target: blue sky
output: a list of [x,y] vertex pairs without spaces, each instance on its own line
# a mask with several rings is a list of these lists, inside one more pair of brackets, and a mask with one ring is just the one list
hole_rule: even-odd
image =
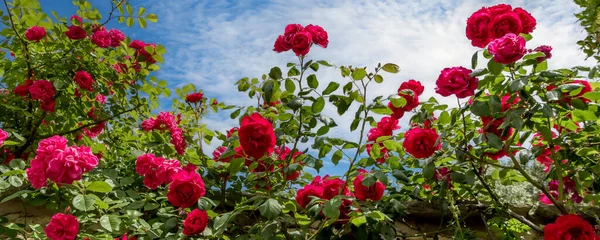
[[[149,23],[147,29],[141,29],[137,26],[129,28],[114,21],[107,28],[120,28],[129,38],[164,44],[168,50],[157,76],[168,81],[171,88],[192,82],[207,95],[228,103],[243,105],[248,101],[247,96],[238,93],[233,83],[243,77],[258,77],[274,66],[284,67],[287,62],[296,61],[292,52],[278,54],[272,51],[274,41],[288,23],[315,24],[322,26],[329,34],[330,44],[326,50],[315,46],[308,56],[316,60],[328,60],[338,65],[373,66],[380,62],[392,62],[398,64],[402,70],[400,74],[384,76],[385,82],[370,89],[371,96],[393,94],[401,82],[410,79],[420,80],[425,85],[424,100],[434,95],[440,101],[447,100],[434,94],[435,81],[441,69],[453,66],[470,66],[471,55],[478,49],[471,46],[464,33],[466,20],[470,14],[483,6],[489,6],[502,2],[470,0],[459,1],[435,0],[405,1],[337,0],[324,1],[312,0],[292,1],[282,0],[262,1],[186,0],[170,1],[154,0],[140,1],[132,0],[132,5],[145,7],[147,13],[156,13],[160,19],[157,24]],[[573,14],[580,10],[571,0],[512,0],[503,2],[528,10],[539,21],[532,40],[527,44],[530,49],[543,44],[553,46],[553,57],[549,62],[550,69],[578,65],[592,66],[592,61],[585,61],[576,44],[584,35]],[[325,112],[329,111],[340,127],[329,132],[331,136],[358,140],[358,132],[347,132],[354,114],[339,117],[331,107],[326,107]],[[62,16],[72,16],[77,9],[67,0],[54,1],[41,0],[43,10],[55,10]],[[205,121],[214,130],[226,130],[238,124],[226,115],[209,116]],[[318,76],[321,81],[343,81],[338,72],[328,69],[321,69]],[[333,174],[342,174],[348,163],[341,162],[336,168],[330,163],[325,165],[323,172]],[[109,0],[91,0],[92,4],[106,16],[110,9]],[[401,119],[401,130],[407,130],[409,115]],[[454,99],[447,99],[454,105]]]

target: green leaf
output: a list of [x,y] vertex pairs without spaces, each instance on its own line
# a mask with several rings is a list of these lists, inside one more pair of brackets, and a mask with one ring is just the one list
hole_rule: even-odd
[[288,102],[286,105],[293,110],[296,110],[302,107],[303,101],[301,98],[297,97],[295,97],[295,98]]
[[269,73],[269,77],[275,80],[278,80],[282,78],[282,72],[280,68],[278,67],[272,67]]
[[113,215],[103,215],[100,219],[100,223],[102,227],[106,229],[107,231],[112,232],[119,231],[119,226],[121,222],[119,216]]
[[537,64],[535,68],[535,71],[538,72],[544,71],[548,69],[548,65],[547,67],[548,61],[544,61],[544,62]]
[[527,77],[523,77],[521,78],[520,78],[511,82],[510,87],[511,92],[517,92],[523,89],[523,87],[527,85],[528,81]]
[[318,97],[314,103],[312,105],[312,109],[313,113],[319,113],[323,110],[325,105],[325,101],[323,97]]
[[600,100],[600,92],[588,92],[584,94],[583,93],[582,97],[588,99],[592,101],[595,101]]
[[406,99],[404,97],[400,97],[400,96],[395,95],[389,100],[392,102],[393,106],[397,108],[401,108],[405,106],[407,103]]
[[230,114],[230,118],[233,119],[237,118],[239,115],[241,111],[241,109],[238,109],[236,110]]
[[287,92],[294,93],[296,89],[295,83],[290,79],[286,79],[285,82],[285,88]]
[[262,216],[264,216],[270,219],[272,219],[276,217],[282,213],[282,208],[283,208],[277,200],[273,199],[270,198],[261,205],[259,209]]
[[307,77],[307,81],[309,86],[310,87],[314,89],[318,87],[319,84],[317,78],[315,74],[312,74]]
[[28,190],[21,190],[19,191],[14,193],[1,200],[0,203],[3,203],[11,200],[21,196],[21,195],[26,194],[33,192],[34,191]]
[[375,82],[379,83],[383,82],[384,79],[383,78],[381,75],[378,74],[374,76],[374,78]]
[[366,223],[367,223],[366,217],[365,216],[362,216],[354,218],[351,220],[351,223],[357,227],[362,225]]
[[8,178],[8,182],[14,187],[20,187],[23,183],[22,179],[19,176],[13,175]]
[[332,64],[326,61],[322,60],[316,62],[320,64],[321,64],[321,65],[329,67],[333,66]]
[[107,183],[103,181],[94,181],[96,182],[92,182],[86,189],[86,190],[103,193],[107,193],[111,191],[112,191],[112,187]]
[[127,17],[126,22],[126,26],[130,27],[133,26],[134,22],[134,18],[130,17]]
[[492,147],[498,150],[501,150],[503,146],[503,144],[502,139],[495,134],[493,133],[486,133],[485,135],[487,143]]
[[489,105],[487,101],[474,101],[471,107],[471,112],[476,115],[479,116],[490,116],[491,114]]
[[158,20],[158,18],[156,14],[147,14],[145,18],[149,21],[153,23],[156,23]]
[[492,59],[489,60],[487,67],[489,71],[492,75],[499,75],[502,71],[504,67],[502,64],[496,62]]
[[229,166],[229,172],[232,176],[238,173],[242,168],[244,164],[244,158],[235,158],[231,160]]
[[337,152],[336,150],[332,156],[331,160],[334,165],[337,165],[342,158],[343,156],[343,152],[341,150],[337,150]]
[[319,64],[317,63],[312,63],[310,66],[311,69],[316,72],[316,70],[317,72],[319,68]]
[[262,231],[261,235],[262,237],[262,239],[271,239],[272,236],[277,232],[278,226],[277,222],[273,221],[265,226]]
[[429,162],[423,169],[423,177],[426,179],[432,179],[434,175],[435,170],[435,166],[433,162]]
[[326,95],[331,93],[338,89],[340,85],[339,83],[335,82],[330,82],[326,88],[322,93],[322,95]]
[[532,35],[523,33],[521,33],[520,36],[521,36],[527,41],[529,41],[533,38]]
[[472,69],[476,69],[478,61],[478,51],[477,51],[472,55],[471,62],[471,67]]
[[575,109],[577,110],[573,110],[572,114],[573,118],[573,121],[577,122],[586,121],[593,121],[598,119],[598,117],[594,112],[594,111],[587,110],[583,110]]
[[[382,70],[383,70],[390,73],[398,73],[400,71],[400,67],[398,65],[391,63],[387,63],[383,65]],[[356,78],[355,80],[357,80]]]
[[138,22],[139,22],[141,28],[145,28],[147,24],[145,19],[141,18],[138,18]]
[[97,198],[92,195],[83,195],[79,194],[73,198],[72,203],[75,208],[82,211],[89,211],[94,209],[94,204]]
[[369,213],[368,212],[368,216],[372,218],[380,221],[385,220],[385,216],[382,212],[378,211],[373,211]]
[[352,73],[352,78],[355,80],[362,80],[367,74],[366,70],[363,68],[356,68]]
[[341,199],[336,197],[329,201],[325,202],[323,210],[324,215],[329,218],[332,219],[336,219],[339,217],[340,213],[339,208],[341,205]]
[[321,136],[322,135],[326,134],[329,130],[329,127],[325,126],[320,127],[317,131],[317,135]]
[[270,80],[269,80],[262,86],[262,90],[264,94],[264,99],[266,103],[270,103],[272,98],[273,94],[274,81]]

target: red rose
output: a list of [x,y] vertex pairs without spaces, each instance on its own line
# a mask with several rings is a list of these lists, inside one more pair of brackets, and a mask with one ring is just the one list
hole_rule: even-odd
[[387,117],[383,117],[377,124],[377,129],[379,129],[382,133],[382,134],[387,136],[391,136],[393,132],[393,130],[396,130],[400,128],[398,125],[398,119],[395,119],[391,117],[385,116]]
[[436,82],[436,93],[437,93],[445,97],[447,97],[453,94],[460,98],[468,97],[474,95],[475,89],[477,89],[479,80],[475,77],[471,77],[470,75],[472,71],[463,67],[452,67],[443,69]]
[[362,181],[363,181],[366,171],[362,169],[359,170],[360,173],[353,182],[355,193],[356,198],[362,201],[366,201],[366,199],[370,199],[374,201],[379,201],[382,197],[386,188],[380,181],[377,181],[372,185],[368,187],[363,185]]
[[177,127],[173,127],[175,128],[170,129],[171,141],[169,141],[173,144],[176,151],[179,155],[183,155],[185,152],[186,147],[187,149],[187,143],[183,135],[183,131],[179,128]]
[[77,40],[84,39],[87,35],[86,30],[79,26],[69,26],[68,29],[69,30],[65,32],[65,34],[69,39],[73,40]]
[[213,156],[213,160],[221,162],[230,162],[233,156],[232,156],[225,158],[221,158],[222,154],[226,152],[228,147],[220,146],[218,148],[214,150],[212,154]]
[[116,29],[112,29],[108,31],[109,37],[110,35],[111,42],[109,46],[113,47],[117,47],[120,46],[121,40],[122,42],[125,38],[125,36],[120,30]]
[[143,41],[137,40],[133,40],[129,45],[129,47],[133,48],[137,50],[144,48],[146,45]]
[[556,221],[553,223],[546,225],[544,229],[544,240],[565,240],[570,239],[591,240],[595,240],[600,238],[595,234],[595,231],[591,224],[579,216],[573,214],[569,214],[558,217]]
[[253,115],[243,117],[241,123],[238,133],[240,144],[246,154],[256,159],[260,159],[266,154],[272,153],[276,144],[276,139],[272,124],[258,113],[251,114]]
[[328,35],[326,31],[321,27],[317,25],[314,25],[310,24],[305,27],[305,30],[311,33],[313,42],[318,45],[324,48],[328,46],[329,41],[328,40]]
[[49,100],[45,101],[42,101],[40,105],[40,107],[43,111],[48,112],[54,112],[55,110],[55,101],[53,100]]
[[403,117],[404,113],[405,112],[403,107],[398,108],[394,106],[392,102],[390,101],[388,104],[388,108],[393,112],[391,116],[394,119],[399,119]]
[[25,37],[30,41],[34,41],[38,42],[46,36],[46,32],[45,28],[37,26],[34,26],[30,28],[25,32]]
[[14,90],[13,90],[15,94],[19,95],[24,97],[30,94],[29,89],[30,87],[33,83],[33,81],[29,79],[27,79],[23,84],[16,86]]
[[482,117],[482,129],[480,132],[484,134],[487,133],[492,133],[496,135],[502,139],[503,140],[507,140],[512,134],[512,128],[508,128],[510,129],[506,131],[503,130],[505,129],[500,126],[502,125],[504,121],[504,117],[496,119],[497,118],[489,117]]
[[142,122],[141,127],[143,131],[149,131],[153,130],[156,125],[156,120],[154,118],[150,118],[143,121]]
[[507,102],[511,99],[512,96],[510,95],[506,95],[501,98],[501,104],[502,112],[505,112],[511,109],[516,108],[517,108],[520,101],[520,98],[517,94],[516,98],[515,96],[511,102]]
[[196,209],[195,209],[189,213],[184,221],[183,226],[183,234],[190,236],[199,234],[203,232],[208,224],[209,219],[208,216],[207,212],[202,210]]
[[198,199],[202,197],[206,192],[202,178],[195,172],[180,171],[172,177],[173,181],[170,185],[168,191],[167,196],[168,200],[173,206],[178,207],[185,208],[193,206],[197,204]]
[[498,63],[507,64],[513,63],[519,60],[525,55],[526,51],[525,45],[526,41],[523,37],[510,33],[509,33],[504,36],[493,41],[489,44],[488,49],[489,53],[494,56],[494,61]]
[[402,107],[400,108],[405,112],[411,111],[420,105],[419,104],[419,100],[418,95],[411,93],[412,89],[411,91],[404,90],[402,90],[397,94],[406,100],[406,104]]
[[112,41],[111,37],[107,31],[103,30],[98,30],[93,33],[91,37],[91,41],[99,47],[102,48],[106,48],[110,46],[112,42]]
[[507,4],[498,4],[487,8],[487,12],[492,16],[490,17],[495,17],[502,14],[509,12],[511,12],[512,8],[513,7]]
[[235,127],[231,128],[231,129],[227,131],[227,138],[231,137],[234,133],[238,132],[239,128],[238,127]]
[[296,201],[300,207],[305,208],[309,204],[311,200],[310,196],[313,196],[318,198],[322,198],[323,196],[323,188],[313,185],[306,185],[305,187],[299,190],[298,191],[296,197]]
[[83,70],[79,71],[77,71],[74,77],[74,80],[78,86],[82,89],[90,91],[93,91],[93,85],[94,81],[91,75],[87,72]]
[[291,45],[287,42],[285,36],[281,35],[279,35],[274,45],[273,51],[278,52],[278,53],[287,51],[291,49]]
[[509,33],[512,33],[517,35],[521,33],[523,28],[519,15],[513,12],[508,12],[494,17],[488,28],[489,32],[489,37],[493,39],[500,38]]
[[29,88],[29,92],[34,100],[49,101],[54,97],[56,91],[52,83],[47,80],[37,80],[33,82],[33,83]]
[[476,47],[484,48],[490,41],[489,32],[488,28],[490,23],[492,19],[491,15],[487,12],[486,8],[482,8],[482,9],[472,14],[467,20],[466,35],[469,40],[471,40],[471,44]]
[[[336,196],[340,195],[340,189],[345,185],[345,181],[339,178],[332,178],[334,179],[329,179],[323,180],[322,185],[321,185],[323,189],[323,198],[329,200]],[[343,195],[349,193],[349,189],[346,186],[341,193]]]
[[47,237],[52,240],[72,240],[76,239],[79,229],[79,223],[76,217],[72,215],[68,214],[56,213],[58,214],[53,215],[51,219],[49,224],[44,228],[44,233],[45,231]]
[[[389,156],[389,152],[388,149],[383,146],[383,143],[379,143],[378,146],[379,144],[380,154],[382,156],[376,159],[375,159],[378,164],[384,164],[387,158],[388,160]],[[373,144],[367,144],[366,147],[367,152],[370,156],[372,150]]]
[[532,32],[535,28],[537,23],[535,18],[528,12],[525,10],[521,8],[515,8],[513,11],[518,15],[521,21],[523,27],[522,29],[522,33],[528,34]]
[[310,32],[304,31],[302,31],[295,34],[294,35],[292,39],[291,44],[292,49],[297,56],[304,56],[308,53],[313,42],[312,41],[312,36]]
[[398,90],[398,94],[399,93],[403,90],[412,90],[414,94],[414,95],[419,96],[424,92],[424,87],[420,82],[413,79],[410,79],[410,80],[401,84]]
[[[564,92],[562,100],[568,104],[571,104],[571,99],[573,98],[577,98],[581,99],[584,103],[586,103],[590,102],[590,100],[586,98],[582,97],[585,93],[594,91],[588,81],[584,80],[573,80],[567,83],[572,84],[577,84],[582,86],[582,88],[580,92],[576,95],[575,96],[571,96],[568,92]],[[547,91],[550,91],[556,89],[556,85],[550,85],[546,87]]]
[[552,56],[551,52],[553,47],[545,45],[541,45],[541,46],[535,48],[533,51],[540,52],[544,53],[545,56],[536,58],[537,62],[540,63],[546,60],[546,59],[550,59]]
[[201,102],[203,98],[203,93],[201,92],[195,92],[197,93],[192,93],[187,95],[185,100],[192,103]]
[[430,128],[412,128],[406,132],[404,138],[403,146],[405,150],[416,158],[426,158],[432,156],[435,152],[441,148],[441,144],[436,144],[437,139],[438,141],[439,136],[435,130]]
[[131,45],[129,46],[134,45],[137,50],[136,51],[136,55],[142,58],[139,60],[142,60],[146,62],[151,64],[156,62],[157,61],[153,58],[153,54],[150,54],[147,50],[146,52],[146,47],[150,47],[154,49],[155,51],[156,47],[156,44],[146,44],[142,42],[140,42],[146,45],[140,47],[139,44],[140,43],[134,44],[133,41]]
[[304,30],[303,26],[300,24],[288,24],[285,29],[284,34],[285,39],[290,45],[291,47],[292,40],[295,34],[299,32]]
[[137,158],[136,163],[136,171],[139,175],[143,176],[157,168],[160,163],[153,154],[147,153],[142,155],[141,155]]

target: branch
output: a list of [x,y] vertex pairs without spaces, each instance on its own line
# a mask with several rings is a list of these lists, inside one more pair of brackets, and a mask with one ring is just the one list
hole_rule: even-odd
[[111,120],[123,114],[139,109],[142,105],[140,104],[133,108],[120,112],[105,119],[97,120],[93,122],[83,125],[74,129],[69,130],[57,133],[50,134],[41,136],[36,139],[41,139],[50,137],[55,135],[59,135],[61,136],[79,131],[85,128],[96,125],[97,124]]
[[[117,5],[113,7],[109,13],[109,15],[106,21],[99,26],[104,26],[106,24],[112,19],[112,15],[116,9],[120,7],[125,0],[121,0]],[[111,6],[112,4],[112,0],[111,1]]]
[[26,62],[27,66],[27,70],[28,78],[30,78],[32,77],[31,66],[30,60],[28,52],[28,46],[26,41],[22,38],[21,37],[16,29],[12,16],[11,10],[8,5],[6,0],[4,0],[4,4],[7,10],[7,14],[8,14],[11,25],[11,27],[17,37],[22,43],[24,47],[25,51]]

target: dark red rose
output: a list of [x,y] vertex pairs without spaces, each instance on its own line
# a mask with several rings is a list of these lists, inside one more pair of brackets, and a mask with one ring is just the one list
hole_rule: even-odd
[[53,215],[51,219],[49,224],[44,228],[44,233],[45,231],[47,237],[52,240],[72,240],[76,239],[79,229],[79,223],[76,217],[70,214],[56,213],[58,214]]
[[418,95],[414,94],[414,92],[410,92],[413,90],[408,91],[406,90],[402,90],[397,94],[406,100],[406,104],[402,107],[400,108],[405,112],[411,111],[420,105],[419,104],[419,100]]
[[55,101],[53,100],[49,100],[45,101],[42,101],[40,105],[40,107],[43,111],[48,112],[54,112],[55,110]]
[[373,201],[379,201],[382,197],[386,188],[384,184],[379,181],[377,181],[372,185],[368,187],[362,184],[366,171],[362,169],[359,170],[360,173],[353,182],[355,193],[356,198],[362,201],[369,199]]
[[500,38],[509,33],[512,33],[516,35],[520,34],[522,32],[523,28],[519,15],[513,12],[506,12],[508,13],[501,14],[493,18],[493,19],[488,28],[489,32],[489,37],[493,39]]
[[278,53],[287,51],[291,49],[291,45],[290,43],[286,41],[286,39],[284,35],[279,35],[276,41],[275,40],[273,51],[278,52]]
[[310,32],[306,31],[302,31],[295,34],[294,35],[292,39],[291,44],[292,49],[297,56],[304,56],[308,53],[313,42],[312,41],[312,36]]
[[45,28],[37,26],[34,26],[30,28],[25,32],[25,37],[30,41],[34,41],[38,42],[46,36],[46,32]]
[[522,29],[522,33],[528,34],[532,32],[535,28],[537,23],[535,18],[528,12],[525,10],[521,8],[515,8],[513,11],[518,15],[521,21],[523,27]]
[[478,79],[469,75],[472,71],[463,67],[452,67],[443,69],[436,82],[436,93],[437,93],[445,97],[447,97],[453,94],[460,98],[468,97],[473,95],[478,86]]
[[392,111],[393,112],[391,116],[394,119],[399,119],[403,117],[404,113],[405,112],[403,107],[398,108],[394,106],[392,102],[390,101],[388,104],[388,109],[389,107]]
[[32,84],[33,86],[33,81],[29,79],[27,79],[24,84],[19,85],[14,89],[14,93],[20,96],[26,96],[30,94],[30,93],[29,89]]
[[172,177],[172,182],[169,187],[167,195],[167,198],[172,205],[176,207],[187,208],[196,205],[199,198],[203,196],[206,192],[203,179],[195,172],[180,171],[173,176]]
[[506,132],[501,126],[504,121],[504,117],[496,119],[497,118],[489,117],[482,117],[482,128],[480,132],[484,134],[488,133],[492,133],[499,137],[503,140],[507,140],[512,134],[513,129],[509,128]]
[[382,133],[382,134],[387,136],[391,136],[393,132],[393,130],[396,130],[400,128],[398,125],[398,119],[395,119],[391,117],[385,116],[387,117],[383,117],[377,124],[377,129],[379,129]]
[[70,19],[72,23],[73,24],[78,25],[82,25],[83,21],[83,20],[80,16],[74,15],[72,15]]
[[595,231],[591,224],[579,216],[573,214],[569,214],[558,217],[557,220],[553,223],[546,225],[544,229],[544,240],[568,240],[572,239],[585,240],[596,240],[600,238],[595,234]]
[[65,32],[65,34],[69,39],[73,40],[77,40],[84,39],[87,35],[86,30],[79,26],[69,26],[68,29],[69,30]]
[[484,48],[491,40],[489,36],[489,25],[492,19],[491,15],[488,13],[486,8],[482,8],[482,9],[474,13],[467,19],[466,33],[467,39],[471,40],[471,44],[476,47]]
[[187,95],[186,97],[186,101],[193,103],[201,102],[204,96],[202,92],[195,92],[197,93],[192,93]]
[[545,56],[536,58],[537,62],[540,63],[546,60],[546,59],[550,59],[552,56],[551,52],[553,47],[545,45],[541,45],[541,46],[535,48],[533,51],[540,52],[544,53]]
[[81,70],[82,71],[77,71],[74,77],[74,80],[78,86],[82,89],[89,91],[93,91],[93,85],[94,81],[92,77],[87,71]]
[[487,8],[487,12],[491,15],[492,18],[498,16],[502,14],[507,13],[512,11],[512,6],[511,6],[507,4],[498,4]]
[[420,96],[424,91],[424,87],[421,83],[420,81],[417,81],[413,79],[408,80],[410,81],[403,82],[400,86],[398,90],[398,94],[399,93],[403,90],[412,90],[415,95]]
[[498,63],[505,64],[509,64],[513,63],[517,61],[523,57],[527,51],[525,47],[526,42],[524,38],[518,35],[508,33],[502,37],[497,39],[493,41],[489,44],[488,49],[489,53],[494,56],[494,61]]
[[184,221],[183,226],[183,234],[190,236],[197,235],[203,232],[208,224],[209,219],[208,216],[207,212],[202,210],[196,209],[195,209],[189,213]]
[[50,101],[54,96],[56,92],[56,91],[53,85],[50,81],[46,80],[35,80],[29,88],[29,92],[31,95],[32,99],[37,100],[46,101]]
[[441,144],[435,144],[439,137],[435,129],[427,128],[412,128],[405,133],[403,145],[405,151],[412,155],[416,158],[426,158],[432,156],[435,152],[441,148]]
[[296,195],[296,201],[300,207],[305,208],[309,204],[311,200],[310,196],[313,196],[318,198],[322,198],[323,196],[323,188],[319,186],[311,185],[306,185],[305,187],[299,190],[298,191]]
[[305,30],[311,33],[313,42],[318,45],[324,48],[328,46],[329,41],[328,40],[328,35],[326,31],[321,27],[317,25],[314,25],[310,24],[305,27]]
[[276,144],[276,139],[272,124],[258,113],[251,114],[253,115],[243,117],[241,123],[238,133],[240,144],[243,149],[244,153],[256,159],[260,159],[266,154],[272,153]]
[[103,30],[98,30],[93,33],[91,37],[91,41],[99,47],[101,48],[105,48],[109,47],[112,41],[110,34],[107,31]]
[[116,47],[120,46],[121,40],[122,42],[125,38],[125,35],[120,30],[116,29],[112,29],[108,31],[109,37],[110,35],[111,41],[110,46],[112,47]]
[[146,45],[143,41],[137,40],[133,40],[129,45],[129,47],[133,48],[137,50],[144,48],[145,45],[146,47]]

